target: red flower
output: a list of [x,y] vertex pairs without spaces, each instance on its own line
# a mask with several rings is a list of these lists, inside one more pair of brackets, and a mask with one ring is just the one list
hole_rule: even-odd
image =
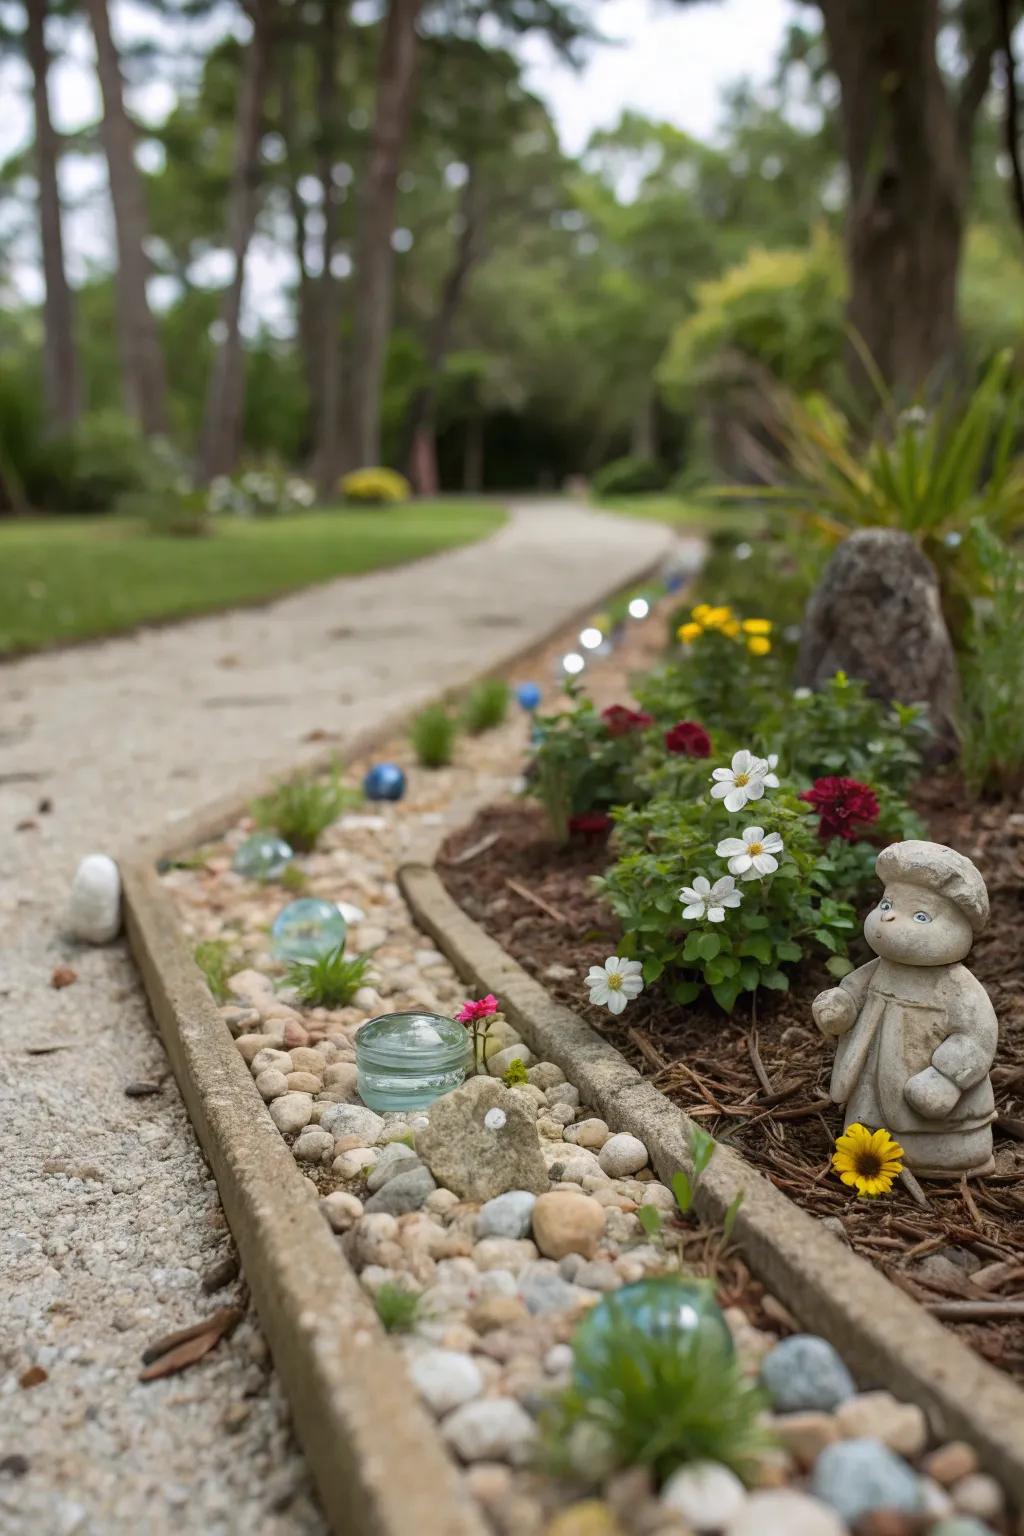
[[799,798],[809,803],[820,813],[819,834],[825,840],[836,837],[849,841],[857,840],[862,834],[863,828],[878,818],[879,806],[874,789],[851,778],[828,776],[816,780],[812,789],[802,792]]
[[693,721],[681,721],[665,733],[665,746],[670,753],[705,759],[710,756],[712,751],[712,744],[710,736],[703,726]]
[[625,706],[617,704],[605,708],[602,712],[602,717],[611,736],[621,737],[654,724],[653,717],[646,712],[633,710]]
[[590,811],[571,816],[568,824],[570,832],[575,833],[594,835],[606,835],[612,827],[612,821],[609,815],[600,811]]
[[497,998],[493,994],[489,994],[483,998],[475,1001],[468,1001],[464,1003],[461,1009],[455,1016],[456,1022],[471,1023],[498,1013],[499,1007]]

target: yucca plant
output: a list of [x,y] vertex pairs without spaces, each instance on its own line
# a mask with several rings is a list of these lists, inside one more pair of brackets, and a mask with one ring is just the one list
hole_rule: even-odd
[[274,792],[254,803],[252,813],[258,825],[275,831],[298,852],[309,852],[314,848],[323,831],[337,819],[344,809],[360,804],[360,797],[357,791],[343,785],[336,772],[328,779],[300,778],[280,784]]
[[341,1008],[347,1005],[361,986],[365,984],[372,957],[368,954],[346,957],[343,946],[339,947],[312,959],[294,961],[287,969],[285,983],[293,988],[300,1002],[307,1007]]

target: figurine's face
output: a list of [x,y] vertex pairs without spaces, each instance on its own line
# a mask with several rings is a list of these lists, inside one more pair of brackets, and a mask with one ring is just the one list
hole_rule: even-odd
[[973,939],[970,923],[958,907],[941,895],[908,883],[892,882],[886,888],[878,904],[868,915],[864,929],[868,945],[882,958],[909,965],[931,966],[949,964],[962,960],[970,951]]

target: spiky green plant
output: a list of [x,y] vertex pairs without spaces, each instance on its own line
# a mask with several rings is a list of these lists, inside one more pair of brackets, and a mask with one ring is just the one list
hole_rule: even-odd
[[370,953],[347,957],[342,944],[317,958],[292,961],[286,973],[285,983],[294,989],[300,1002],[307,1007],[341,1008],[347,1005],[365,982],[372,958]]
[[230,946],[226,940],[207,940],[196,945],[192,953],[195,962],[204,975],[211,994],[218,1003],[226,1002],[229,996],[228,979],[236,968],[231,952]]
[[506,680],[499,678],[483,679],[470,691],[463,706],[462,721],[465,730],[473,736],[498,727],[505,720],[510,700],[510,690]]
[[374,1302],[378,1318],[387,1332],[409,1332],[417,1319],[420,1306],[420,1295],[396,1284],[389,1282],[381,1286],[375,1295]]
[[410,732],[411,740],[417,759],[422,767],[437,768],[448,765],[452,759],[458,723],[442,704],[434,704],[423,710],[413,721]]
[[982,523],[973,528],[971,537],[980,562],[991,583],[991,596],[975,605],[961,661],[963,696],[960,721],[963,773],[969,789],[975,794],[1017,796],[1024,787],[1024,714],[1020,699],[1021,678],[1024,673],[1024,558],[999,539]]
[[[584,1425],[588,1436],[606,1444],[619,1465],[649,1465],[660,1482],[685,1463],[708,1460],[725,1464],[742,1477],[750,1478],[769,1442],[759,1420],[766,1401],[717,1332],[699,1329],[671,1340],[640,1327],[622,1307],[611,1326],[600,1331],[579,1329],[573,1343],[573,1377],[540,1419],[544,1459],[555,1473],[573,1475],[572,1449]],[[610,1296],[604,1304],[615,1313],[617,1300]]]
[[271,794],[256,801],[251,810],[258,825],[276,832],[298,852],[307,852],[313,849],[324,830],[335,821],[345,808],[361,803],[358,792],[342,784],[336,771],[329,779],[300,778],[281,783]]

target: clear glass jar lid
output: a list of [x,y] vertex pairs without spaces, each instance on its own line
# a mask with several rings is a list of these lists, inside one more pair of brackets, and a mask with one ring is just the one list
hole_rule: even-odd
[[355,1037],[358,1057],[369,1056],[374,1062],[458,1065],[469,1057],[471,1046],[469,1034],[465,1027],[449,1018],[422,1011],[388,1013],[364,1024]]

